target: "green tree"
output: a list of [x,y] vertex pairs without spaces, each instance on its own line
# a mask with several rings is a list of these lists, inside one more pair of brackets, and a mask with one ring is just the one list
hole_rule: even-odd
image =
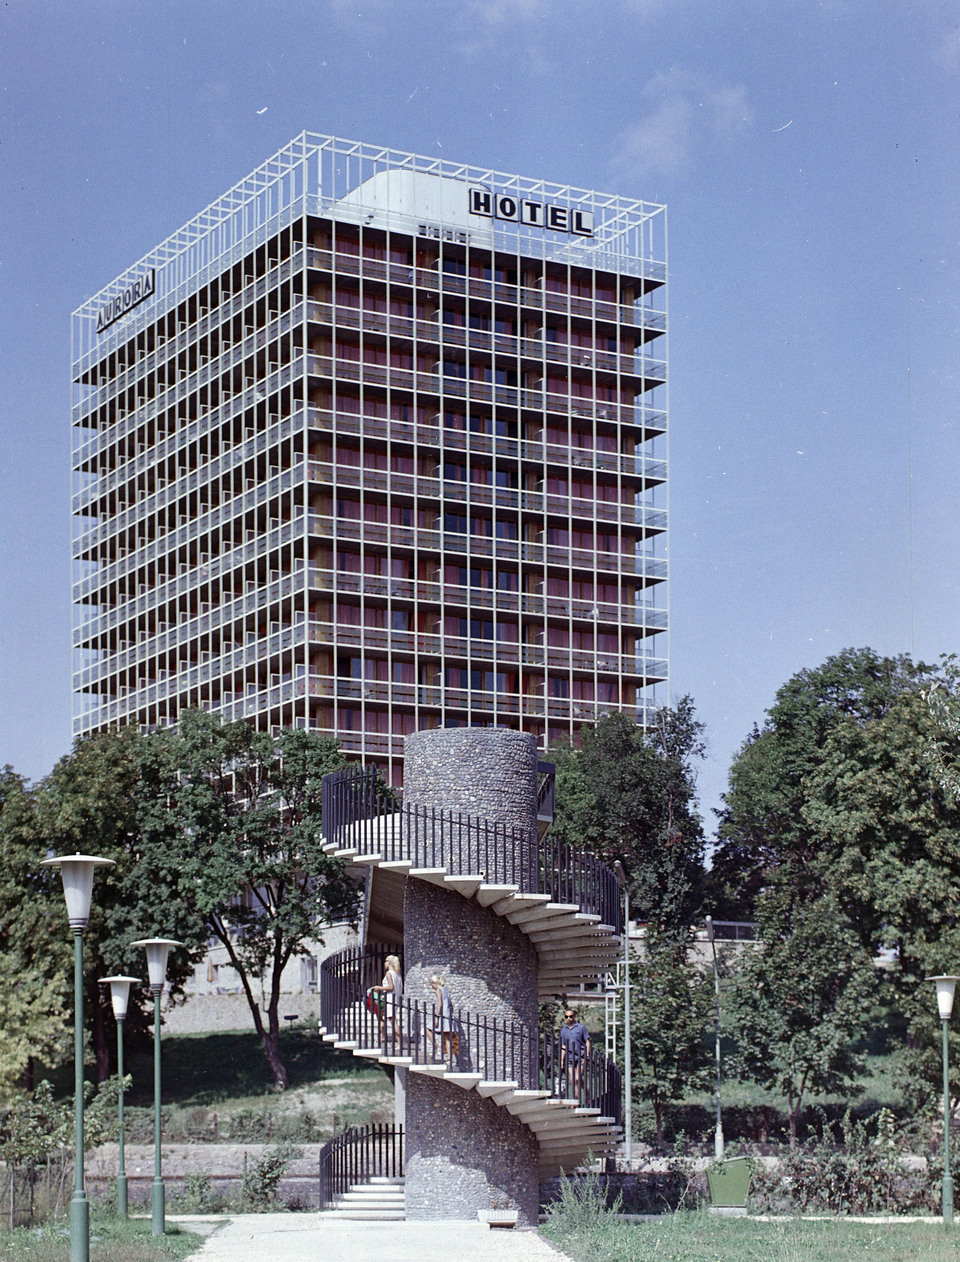
[[718,828],[718,845],[714,853],[710,878],[712,904],[717,915],[750,920],[757,895],[779,875],[790,885],[803,887],[806,899],[823,891],[819,864],[823,840],[818,826],[805,812],[813,791],[813,776],[832,758],[827,746],[831,735],[840,724],[865,728],[887,715],[904,693],[916,693],[931,677],[930,667],[912,663],[908,657],[883,658],[867,648],[845,650],[816,668],[801,670],[779,689],[762,729],[754,728],[732,764]]
[[877,988],[874,965],[831,897],[805,902],[800,893],[781,886],[762,895],[757,904],[758,948],[744,956],[732,986],[731,999],[736,1048],[729,1064],[735,1074],[781,1094],[786,1102],[791,1148],[797,1145],[797,1119],[807,1094],[845,1090],[849,1095],[863,1062],[855,1047]]
[[178,730],[158,731],[150,741],[141,762],[139,817],[144,852],[131,878],[142,906],[148,906],[151,892],[160,888],[174,913],[168,922],[144,926],[195,944],[211,936],[221,943],[238,974],[277,1089],[287,1086],[287,1073],[279,1047],[281,973],[293,956],[307,953],[310,943],[322,940],[323,925],[355,915],[358,890],[342,863],[324,854],[321,833],[321,778],[346,763],[337,742],[305,731],[285,730],[275,739],[243,722],[224,724],[199,710],[183,714]]
[[33,1088],[34,1065],[39,1060],[55,1068],[70,1052],[70,1028],[65,1010],[66,958],[62,951],[66,920],[58,877],[38,865],[46,855],[34,791],[8,766],[0,770],[0,1099],[9,1097],[18,1081],[27,1092]]
[[960,802],[945,788],[937,766],[930,756],[930,746],[937,741],[945,758],[957,765],[958,738],[937,731],[937,722],[921,691],[902,693],[888,712],[868,726],[845,722],[836,727],[825,745],[826,759],[810,780],[804,816],[819,841],[819,870],[869,952],[879,944],[892,949],[893,958],[886,972],[898,1014],[906,1020],[912,1046],[906,1058],[914,1090],[921,1076],[931,1088],[938,1084],[940,1070],[936,1024],[931,1018],[931,998],[923,978],[932,973],[951,972],[960,953]]
[[660,709],[649,733],[621,712],[604,717],[592,728],[584,729],[579,751],[564,745],[552,747],[549,756],[557,763],[557,790],[554,835],[599,855],[608,863],[620,858],[629,874],[631,906],[638,918],[651,920],[682,935],[701,898],[704,840],[701,820],[696,812],[695,763],[703,754],[702,725],[696,720],[691,700],[685,696],[674,710]]
[[[109,1077],[116,1042],[115,1025],[108,990],[99,984],[99,978],[110,973],[146,973],[143,952],[130,952],[129,941],[143,935],[148,919],[153,926],[172,924],[177,909],[171,905],[169,888],[161,885],[147,891],[131,879],[142,857],[138,794],[142,765],[154,738],[129,727],[81,738],[36,789],[37,810],[44,846],[54,852],[96,854],[114,861],[115,866],[97,869],[90,920],[84,935],[84,1005],[91,1032],[98,1082]],[[54,872],[46,880],[56,888],[57,954],[68,1004],[72,1011],[72,954],[59,878]],[[128,1039],[141,1038],[152,1019],[152,1003],[145,989],[132,988],[126,1027]],[[172,994],[179,994],[192,968],[187,951],[173,952],[167,972]],[[190,944],[199,948],[203,939],[194,939]]]
[[919,980],[935,961],[945,933],[952,936],[960,922],[960,805],[943,791],[926,752],[935,732],[935,723],[921,693],[903,693],[885,715],[866,727],[848,721],[836,726],[825,746],[826,759],[808,781],[808,799],[803,808],[804,821],[817,839],[819,868],[868,949],[881,943],[896,950],[900,973]]
[[940,675],[923,694],[935,726],[933,734],[927,746],[927,756],[942,790],[953,802],[960,802],[960,670],[955,655],[944,655]]
[[708,1085],[711,1054],[705,1035],[713,998],[712,982],[688,960],[688,945],[672,935],[662,935],[650,926],[643,942],[643,960],[631,962],[631,1044],[633,1096],[637,1102],[648,1101],[653,1108],[658,1146],[663,1144],[665,1107],[688,1092]]
[[27,1072],[35,1061],[54,1068],[61,1063],[67,1051],[69,1015],[64,1008],[61,978],[45,976],[29,967],[19,955],[2,953],[0,957],[0,1101],[11,1100],[18,1087],[28,1087],[33,1074]]

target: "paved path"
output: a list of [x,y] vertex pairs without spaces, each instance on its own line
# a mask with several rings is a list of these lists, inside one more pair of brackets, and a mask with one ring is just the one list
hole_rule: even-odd
[[[186,1262],[308,1262],[423,1262],[431,1258],[466,1258],[473,1262],[559,1262],[561,1256],[533,1230],[492,1229],[475,1221],[407,1222],[369,1222],[332,1219],[309,1213],[290,1214],[240,1215],[230,1217]],[[196,1229],[200,1224],[176,1217],[185,1227]]]

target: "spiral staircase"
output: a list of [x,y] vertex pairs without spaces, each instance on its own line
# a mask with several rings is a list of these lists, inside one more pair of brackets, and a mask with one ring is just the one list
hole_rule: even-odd
[[408,1073],[432,1078],[450,1090],[476,1094],[515,1118],[535,1139],[540,1181],[615,1150],[621,1135],[621,1080],[617,1066],[596,1050],[563,1072],[559,1033],[462,1007],[455,1009],[455,1039],[435,1032],[432,1001],[408,996],[390,1013],[378,1012],[370,988],[380,983],[388,953],[403,956],[403,912],[407,882],[423,882],[474,903],[484,916],[509,923],[536,951],[536,990],[540,1000],[560,996],[597,979],[619,956],[622,929],[620,891],[613,873],[595,857],[551,839],[546,826],[553,767],[540,764],[539,824],[531,829],[431,806],[398,802],[377,789],[375,768],[351,768],[324,778],[323,789],[324,848],[365,874],[367,945],[331,955],[321,966],[321,1035],[335,1047]]

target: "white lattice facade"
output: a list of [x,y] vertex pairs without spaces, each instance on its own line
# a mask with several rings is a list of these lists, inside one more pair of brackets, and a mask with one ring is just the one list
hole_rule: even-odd
[[347,750],[399,771],[404,734],[424,728],[488,723],[523,728],[545,743],[619,708],[643,717],[666,678],[665,211],[659,206],[304,134],[75,312],[73,340],[75,688],[77,734],[133,722],[149,727],[173,722],[193,704],[265,727],[304,726],[338,736]]

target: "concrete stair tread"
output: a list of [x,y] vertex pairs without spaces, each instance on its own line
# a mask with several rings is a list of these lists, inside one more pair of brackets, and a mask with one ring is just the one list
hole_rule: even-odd
[[467,1090],[470,1090],[477,1086],[483,1077],[478,1073],[453,1071],[444,1073],[444,1080]]
[[447,873],[447,869],[442,868],[411,868],[408,875],[413,878],[426,881],[431,884],[443,887],[446,883]]
[[483,882],[483,877],[479,875],[467,874],[465,875],[447,875],[444,879],[444,885],[455,890],[466,898],[473,898],[476,894]]
[[485,883],[480,886],[475,897],[481,906],[488,907],[501,901],[510,895],[519,891],[519,885],[498,885]]
[[513,1080],[506,1080],[502,1081],[492,1080],[482,1080],[475,1089],[482,1097],[487,1098],[509,1091],[516,1091],[519,1085],[517,1081]]
[[338,1203],[341,1204],[345,1203],[369,1205],[372,1203],[395,1204],[404,1200],[404,1193],[402,1188],[392,1189],[380,1187],[359,1187],[353,1189],[344,1195]]
[[519,890],[507,896],[502,900],[492,905],[492,909],[498,914],[506,917],[515,923],[514,916],[519,917],[526,913],[532,913],[542,910],[549,901],[549,895],[526,893]]
[[362,1221],[405,1221],[405,1209],[401,1207],[394,1208],[368,1209],[353,1207],[347,1207],[341,1208],[336,1206],[322,1211],[324,1216],[343,1220]]

